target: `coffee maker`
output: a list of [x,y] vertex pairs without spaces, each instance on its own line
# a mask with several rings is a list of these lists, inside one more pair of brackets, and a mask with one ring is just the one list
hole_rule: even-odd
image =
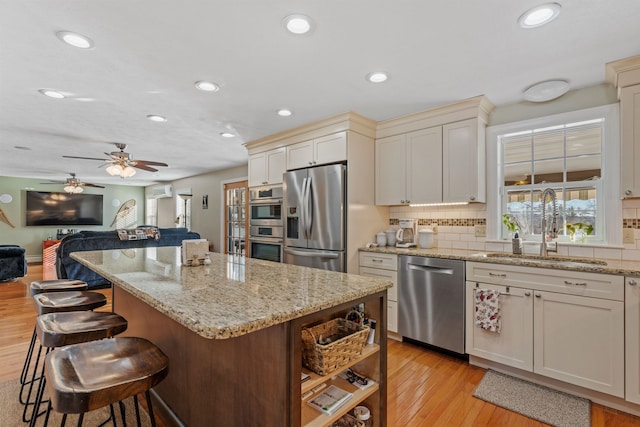
[[399,228],[396,234],[396,247],[404,248],[415,247],[416,245],[416,237],[417,239],[416,227],[417,221],[413,219],[408,219],[406,220],[399,220]]

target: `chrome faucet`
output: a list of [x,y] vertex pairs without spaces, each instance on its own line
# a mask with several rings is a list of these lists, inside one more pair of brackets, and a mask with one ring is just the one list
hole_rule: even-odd
[[[557,227],[557,198],[556,193],[552,188],[548,188],[543,191],[541,198],[542,206],[541,230],[542,240],[540,250],[540,256],[547,256],[547,252],[557,252],[557,246],[553,249],[549,249],[547,246],[547,239],[551,240],[557,238],[558,234]],[[547,197],[550,197],[553,204],[551,229],[549,232],[546,216],[546,203]]]

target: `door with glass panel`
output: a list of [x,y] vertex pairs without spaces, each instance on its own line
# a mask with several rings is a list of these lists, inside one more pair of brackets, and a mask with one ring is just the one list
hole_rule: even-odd
[[247,251],[246,239],[249,224],[248,219],[248,181],[238,181],[240,182],[229,183],[224,185],[225,201],[225,244],[224,253],[245,256]]

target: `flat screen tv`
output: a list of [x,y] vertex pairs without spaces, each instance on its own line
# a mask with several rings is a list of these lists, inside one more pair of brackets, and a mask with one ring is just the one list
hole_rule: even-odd
[[96,194],[74,194],[51,192],[27,191],[26,196],[26,226],[99,225],[103,225],[103,196]]

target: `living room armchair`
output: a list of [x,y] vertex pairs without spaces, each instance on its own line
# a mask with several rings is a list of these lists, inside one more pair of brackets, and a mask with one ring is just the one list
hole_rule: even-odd
[[5,281],[16,278],[24,277],[27,272],[27,265],[25,253],[25,249],[15,245],[0,245],[0,281]]

